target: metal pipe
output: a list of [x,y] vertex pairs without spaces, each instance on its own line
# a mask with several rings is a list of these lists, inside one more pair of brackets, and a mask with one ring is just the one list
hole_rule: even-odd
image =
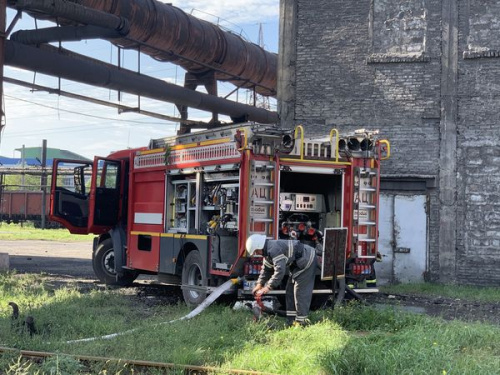
[[74,358],[80,361],[91,362],[116,362],[122,364],[128,364],[133,366],[137,366],[151,368],[176,369],[180,368],[190,373],[199,372],[206,373],[204,372],[216,373],[220,371],[230,374],[253,375],[274,375],[272,374],[249,370],[227,369],[222,370],[218,367],[208,366],[184,365],[171,363],[167,363],[139,360],[131,360],[120,358],[100,357],[83,355],[65,354],[41,351],[21,350],[16,348],[0,347],[0,353],[12,353],[19,354],[25,358],[44,358],[55,357],[63,355]]
[[122,17],[98,10],[89,8],[70,1],[38,0],[10,0],[9,6],[34,13],[34,17],[52,19],[53,17],[66,19],[78,22],[84,24],[88,24],[101,27],[114,29],[119,31],[124,35],[128,34],[129,28],[129,23],[127,19]]
[[[178,8],[155,0],[70,0],[88,7],[124,17],[130,21],[131,27],[128,37],[150,44],[163,50],[170,50],[175,53],[216,67],[220,67],[236,76],[256,82],[266,87],[272,88],[272,92],[257,85],[257,92],[264,95],[275,95],[277,70],[277,55],[266,51],[256,44],[244,41],[240,36],[223,30],[211,23],[187,14]],[[207,70],[199,65],[180,60],[174,59],[168,54],[160,53],[156,50],[143,49],[143,53],[150,54],[153,58],[163,61],[169,61],[178,64],[193,73],[200,73]],[[112,41],[127,48],[131,43],[124,40]],[[232,77],[218,74],[216,79],[232,81]],[[251,84],[243,87],[253,87]]]
[[[62,3],[78,5],[128,19],[130,23],[130,31],[126,38],[111,39],[112,44],[125,48],[137,48],[138,44],[142,44],[141,51],[160,61],[172,62],[195,74],[201,74],[214,69],[216,80],[228,81],[243,88],[255,88],[259,94],[270,96],[276,95],[277,67],[277,55],[267,51],[255,44],[243,40],[240,36],[222,29],[211,23],[187,14],[178,8],[155,0],[69,0]],[[35,3],[54,3],[57,8],[63,8],[60,0],[12,0],[11,4],[17,8],[35,9]],[[70,21],[83,22],[74,15],[65,13],[66,24]],[[64,16],[45,11],[52,19]],[[96,24],[93,19],[85,24]],[[65,20],[59,20],[64,24]]]
[[238,119],[266,123],[276,123],[278,119],[277,113],[231,101],[184,88],[150,77],[146,76],[124,69],[119,69],[112,65],[75,54],[71,56],[53,52],[46,49],[36,48],[11,41],[6,41],[5,58],[6,64],[12,66],[100,87],[127,92],[131,94],[138,95],[202,110],[224,114],[229,116],[233,119]]
[[98,99],[53,88],[19,80],[8,77],[4,77],[4,82],[10,83],[28,88],[35,91],[44,91],[48,93],[83,101],[86,101],[91,103],[118,109],[119,113],[132,112],[151,117],[166,121],[178,122],[182,122],[188,125],[192,129],[194,128],[207,129],[214,126],[212,124],[200,121],[186,120],[180,118],[148,111],[124,105]]
[[56,27],[33,30],[21,30],[12,34],[10,40],[21,43],[26,44],[36,45],[54,42],[71,41],[79,41],[88,39],[107,38],[117,38],[123,35],[117,30],[96,26],[88,25],[86,26],[70,26]]

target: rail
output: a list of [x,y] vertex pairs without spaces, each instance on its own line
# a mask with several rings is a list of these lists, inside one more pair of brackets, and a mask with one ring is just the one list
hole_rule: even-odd
[[380,158],[382,159],[379,160],[386,160],[390,158],[391,152],[390,142],[389,141],[384,139],[385,140],[379,140],[379,143],[385,145],[386,147],[386,156]]
[[163,369],[168,370],[181,369],[190,374],[209,374],[222,372],[226,374],[245,375],[274,375],[272,374],[249,370],[229,369],[208,366],[182,365],[171,363],[167,363],[150,361],[103,357],[80,355],[74,355],[57,353],[40,351],[22,350],[4,347],[0,347],[0,353],[18,353],[21,357],[29,359],[40,359],[44,360],[48,358],[65,356],[73,358],[81,362],[101,362],[106,363],[113,362],[128,365],[132,367],[147,369]]
[[335,134],[335,161],[338,162],[339,158],[339,132],[337,129],[333,128],[330,132],[330,143],[333,151],[333,137]]
[[300,130],[300,144],[299,146],[300,150],[300,160],[303,160],[304,158],[304,146],[303,148],[304,142],[304,129],[302,125],[298,125],[295,129],[294,136],[295,139],[297,139],[297,134]]

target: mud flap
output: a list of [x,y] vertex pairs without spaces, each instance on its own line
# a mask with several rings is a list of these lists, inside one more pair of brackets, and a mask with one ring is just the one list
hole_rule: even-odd
[[123,268],[126,264],[125,245],[124,247],[125,241],[125,233],[122,227],[116,227],[110,231],[110,235],[113,243],[114,257],[115,270],[118,278],[124,276],[124,270]]

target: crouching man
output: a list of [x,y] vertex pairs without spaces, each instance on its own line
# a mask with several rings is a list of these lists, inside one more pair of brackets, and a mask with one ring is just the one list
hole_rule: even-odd
[[296,240],[268,240],[265,235],[253,234],[246,240],[246,249],[250,257],[256,252],[254,251],[261,250],[264,258],[262,268],[256,285],[252,292],[257,296],[261,296],[278,287],[281,283],[286,273],[288,266],[289,276],[286,288],[286,300],[287,320],[288,324],[301,325],[307,324],[307,318],[309,311],[313,292],[317,263],[315,249]]

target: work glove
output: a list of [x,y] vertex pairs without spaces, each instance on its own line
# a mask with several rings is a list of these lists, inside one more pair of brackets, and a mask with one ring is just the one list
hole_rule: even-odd
[[270,290],[271,289],[267,286],[263,286],[265,287],[262,287],[254,294],[258,297],[263,296],[261,295],[267,294]]
[[262,289],[264,287],[260,284],[256,284],[252,291],[252,294],[255,295],[258,291]]

